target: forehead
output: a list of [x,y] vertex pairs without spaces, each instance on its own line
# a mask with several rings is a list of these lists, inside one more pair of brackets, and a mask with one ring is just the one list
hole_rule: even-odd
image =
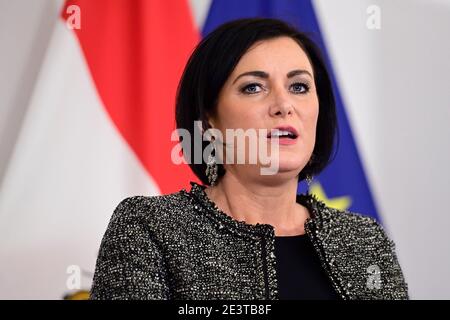
[[294,69],[304,69],[309,71],[312,73],[313,70],[307,55],[296,41],[288,37],[281,37],[272,39],[259,41],[252,45],[241,58],[236,67],[233,73],[237,73],[242,71],[257,70],[268,71],[277,69],[288,72]]

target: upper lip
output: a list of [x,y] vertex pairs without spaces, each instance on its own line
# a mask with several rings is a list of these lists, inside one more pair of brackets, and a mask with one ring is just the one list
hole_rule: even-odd
[[287,131],[293,134],[296,139],[298,137],[298,133],[296,129],[294,127],[290,126],[278,126],[276,127],[271,129],[268,133],[267,138],[270,138],[272,133],[272,131],[277,131],[275,130],[283,131]]

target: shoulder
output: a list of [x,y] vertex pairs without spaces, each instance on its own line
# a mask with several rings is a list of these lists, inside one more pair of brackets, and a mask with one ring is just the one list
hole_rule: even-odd
[[395,245],[388,235],[385,229],[380,222],[373,218],[356,212],[328,207],[326,204],[319,200],[315,199],[317,211],[319,216],[320,228],[323,235],[330,236],[343,241],[342,243],[351,248],[367,251],[386,252],[393,253],[395,249]]
[[111,222],[122,221],[133,222],[154,222],[161,221],[165,219],[169,219],[179,211],[187,206],[189,202],[187,198],[183,195],[183,191],[178,192],[166,195],[148,196],[133,196],[123,199],[116,207],[111,218]]
[[316,215],[316,224],[320,229],[321,232],[335,232],[339,234],[344,235],[348,238],[353,238],[361,240],[366,239],[378,244],[385,243],[393,244],[383,226],[374,218],[358,213],[347,210],[342,210],[334,208],[328,206],[322,201],[311,195],[310,203]]
[[168,241],[189,231],[189,227],[196,218],[192,202],[186,195],[184,189],[175,193],[165,195],[145,196],[138,195],[125,198],[118,204],[113,212],[105,233],[105,238],[111,239],[114,234],[116,241],[125,238],[129,241],[138,241],[143,238],[151,238],[152,240],[160,243]]
[[353,236],[364,239],[370,239],[376,243],[382,243],[386,242],[393,246],[393,243],[388,236],[386,231],[382,224],[374,218],[358,213],[346,210],[329,209],[332,215],[340,227],[347,232],[349,236]]
[[[184,228],[176,227],[177,221],[182,220],[183,216],[177,212],[177,208],[185,206],[182,191],[168,195],[152,196],[134,196],[125,198],[118,204],[113,213],[102,239],[99,256],[100,260],[107,260],[106,256],[114,252],[121,256],[130,256],[131,251],[136,250],[140,252],[147,252],[147,255],[152,255],[157,251],[162,249],[161,246],[167,236],[170,236],[174,229],[179,230]],[[121,254],[126,251],[128,254]]]

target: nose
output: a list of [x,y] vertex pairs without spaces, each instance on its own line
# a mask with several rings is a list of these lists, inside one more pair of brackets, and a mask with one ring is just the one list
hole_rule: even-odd
[[276,117],[276,116],[285,117],[292,114],[294,110],[293,106],[292,101],[289,96],[289,92],[288,94],[283,87],[279,89],[275,90],[272,92],[273,96],[273,98],[270,105],[269,112],[271,116]]

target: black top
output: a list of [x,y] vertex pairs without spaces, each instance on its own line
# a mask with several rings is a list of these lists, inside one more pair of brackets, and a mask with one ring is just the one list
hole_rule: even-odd
[[339,299],[338,295],[334,289],[331,282],[320,263],[319,258],[314,248],[312,243],[307,235],[299,235],[295,236],[275,237],[275,252],[277,261],[278,286],[280,299],[285,300],[293,299],[302,300],[314,299],[317,300],[328,300]]

